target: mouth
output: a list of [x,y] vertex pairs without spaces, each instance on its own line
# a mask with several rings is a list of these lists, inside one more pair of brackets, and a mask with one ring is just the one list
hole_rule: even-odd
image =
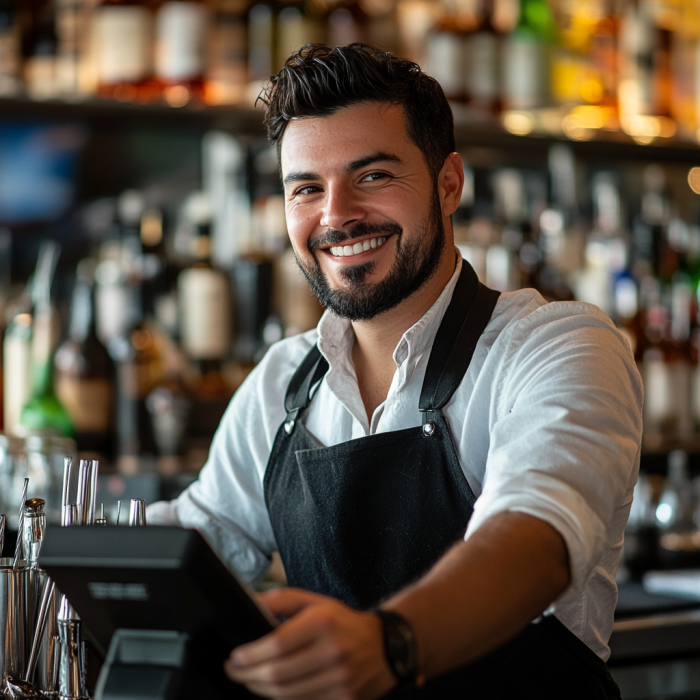
[[351,257],[359,255],[372,249],[380,248],[390,236],[378,236],[359,241],[349,245],[332,246],[326,249],[332,257]]

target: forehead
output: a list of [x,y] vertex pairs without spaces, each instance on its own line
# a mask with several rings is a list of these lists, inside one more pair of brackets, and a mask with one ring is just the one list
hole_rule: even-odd
[[291,171],[308,170],[318,171],[340,167],[370,153],[383,152],[395,154],[404,161],[422,157],[420,151],[408,137],[404,111],[402,106],[373,103],[365,103],[341,109],[329,116],[307,118],[291,121],[286,128],[281,143],[281,166],[283,175]]

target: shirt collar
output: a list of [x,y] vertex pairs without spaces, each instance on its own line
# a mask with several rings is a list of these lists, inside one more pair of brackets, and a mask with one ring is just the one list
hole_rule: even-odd
[[[456,266],[453,274],[436,301],[418,321],[404,333],[393,353],[393,358],[398,368],[407,361],[414,360],[431,347],[440,324],[450,301],[462,267],[462,257],[456,248]],[[354,333],[350,321],[339,317],[330,310],[326,310],[317,326],[319,350],[328,362],[331,369],[352,368],[351,351],[354,340]]]

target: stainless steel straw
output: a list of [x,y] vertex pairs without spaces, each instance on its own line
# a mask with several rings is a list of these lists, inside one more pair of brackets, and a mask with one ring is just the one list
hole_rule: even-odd
[[28,488],[29,478],[25,477],[24,482],[19,512],[18,533],[17,541],[15,551],[15,555],[13,563],[13,569],[17,569],[19,565],[22,543],[22,539],[21,535],[24,517],[24,505],[26,498]]
[[6,525],[6,517],[3,513],[0,517],[0,558],[2,558],[2,552],[4,548],[5,531]]
[[78,516],[79,520],[78,524],[83,525],[87,524],[88,514],[88,504],[89,474],[91,467],[91,460],[80,460],[79,465],[79,471],[77,497]]
[[64,470],[63,477],[62,496],[61,519],[61,525],[65,526],[66,524],[67,512],[70,505],[70,484],[71,476],[72,458],[67,456],[64,459]]
[[49,608],[54,593],[55,585],[51,579],[47,578],[45,582],[35,627],[31,650],[24,678],[25,681],[31,682],[35,670],[38,657],[41,640],[43,634]]
[[99,468],[99,460],[92,460],[91,463],[88,475],[87,494],[87,515],[86,524],[91,525],[95,525],[96,511],[96,502]]
[[118,526],[120,523],[121,502],[121,500],[118,500],[117,502],[117,506],[116,525]]

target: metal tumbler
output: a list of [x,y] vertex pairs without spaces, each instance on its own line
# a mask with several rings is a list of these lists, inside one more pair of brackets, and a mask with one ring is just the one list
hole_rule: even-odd
[[26,663],[25,622],[26,602],[24,598],[24,577],[25,571],[17,571],[9,567],[1,567],[0,572],[0,677],[12,676],[20,679],[24,672]]

